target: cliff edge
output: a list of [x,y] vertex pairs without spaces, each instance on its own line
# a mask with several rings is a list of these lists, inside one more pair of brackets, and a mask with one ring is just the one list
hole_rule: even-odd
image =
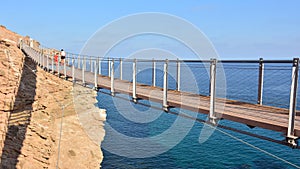
[[[19,39],[24,38],[16,33],[7,30],[4,26],[0,26],[0,100],[0,168],[22,168],[26,169],[53,168],[89,168],[99,168],[103,158],[100,145],[94,142],[86,132],[80,123],[73,102],[74,98],[73,85],[71,82],[61,79],[56,76],[44,71],[33,62],[30,58],[25,56],[17,46]],[[104,136],[103,122],[106,118],[97,119],[97,123],[102,127],[102,141]],[[91,89],[80,87],[83,90],[90,90],[90,94],[85,98],[94,98],[95,96]],[[102,113],[106,112],[102,109]]]

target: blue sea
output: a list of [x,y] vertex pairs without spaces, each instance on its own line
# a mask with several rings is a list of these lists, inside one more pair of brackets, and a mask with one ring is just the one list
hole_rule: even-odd
[[[260,168],[282,169],[287,168],[295,168],[300,166],[300,150],[291,148],[287,146],[275,143],[221,128],[212,128],[203,123],[176,114],[191,116],[198,119],[206,120],[206,116],[200,113],[192,112],[178,108],[172,108],[169,113],[162,110],[160,103],[140,99],[138,104],[133,103],[130,96],[117,93],[115,98],[110,95],[110,91],[102,89],[98,93],[98,107],[106,109],[107,117],[105,124],[106,135],[101,145],[104,157],[101,167],[105,169],[118,168],[128,169],[133,168],[229,168],[237,169]],[[217,96],[221,97],[255,104],[257,100],[258,82],[258,63],[225,63],[217,65]],[[265,64],[263,94],[263,104],[273,106],[288,108],[291,82],[291,63]],[[192,63],[181,63],[180,90],[205,95],[209,95],[209,63]],[[281,133],[256,127],[252,129],[243,124],[225,120],[221,120],[219,124],[279,140],[284,140],[285,136]],[[152,62],[137,62],[137,82],[152,85]],[[176,62],[169,62],[168,89],[176,89]],[[124,80],[132,81],[132,63],[124,61],[122,74]],[[163,79],[163,62],[158,62],[156,66],[156,85],[162,87]],[[102,61],[100,70],[102,75],[108,75],[107,61]],[[119,62],[115,62],[115,77],[120,78]],[[300,103],[299,96],[296,103]],[[226,95],[222,94],[226,90]],[[298,104],[296,109],[300,109]]]

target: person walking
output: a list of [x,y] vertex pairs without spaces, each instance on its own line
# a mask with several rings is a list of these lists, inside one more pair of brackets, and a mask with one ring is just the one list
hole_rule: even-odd
[[66,55],[65,51],[63,49],[62,48],[60,53],[61,57],[61,62],[63,65]]
[[54,60],[57,66],[58,62],[58,59],[59,53],[56,53],[54,56]]

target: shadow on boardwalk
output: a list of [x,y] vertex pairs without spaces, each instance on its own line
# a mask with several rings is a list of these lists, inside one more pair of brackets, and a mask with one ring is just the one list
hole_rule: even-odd
[[18,158],[21,154],[21,150],[23,146],[28,125],[30,124],[31,114],[33,110],[33,106],[34,98],[36,94],[35,89],[36,91],[36,81],[37,83],[36,75],[31,71],[37,69],[37,66],[30,58],[26,57],[24,63],[21,80],[15,100],[13,109],[11,112],[8,122],[7,132],[6,137],[4,141],[4,146],[2,152],[0,168],[6,169],[10,169],[15,168],[18,162]]

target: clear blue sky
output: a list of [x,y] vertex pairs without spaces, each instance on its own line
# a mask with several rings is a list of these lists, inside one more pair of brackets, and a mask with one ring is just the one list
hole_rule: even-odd
[[29,35],[33,38],[38,40],[44,45],[56,48],[62,48],[72,52],[79,53],[81,48],[91,35],[100,28],[111,21],[123,16],[143,12],[159,12],[168,13],[183,18],[192,23],[205,33],[215,46],[219,54],[222,59],[255,59],[262,57],[269,59],[290,59],[296,56],[300,56],[300,14],[299,10],[300,4],[300,0],[245,0],[241,1],[229,0],[225,1],[207,0],[201,0],[179,1],[173,0],[129,1],[60,1],[56,0],[46,1],[24,1],[8,0],[1,2],[0,19],[0,24],[5,26],[9,29],[23,35]]

